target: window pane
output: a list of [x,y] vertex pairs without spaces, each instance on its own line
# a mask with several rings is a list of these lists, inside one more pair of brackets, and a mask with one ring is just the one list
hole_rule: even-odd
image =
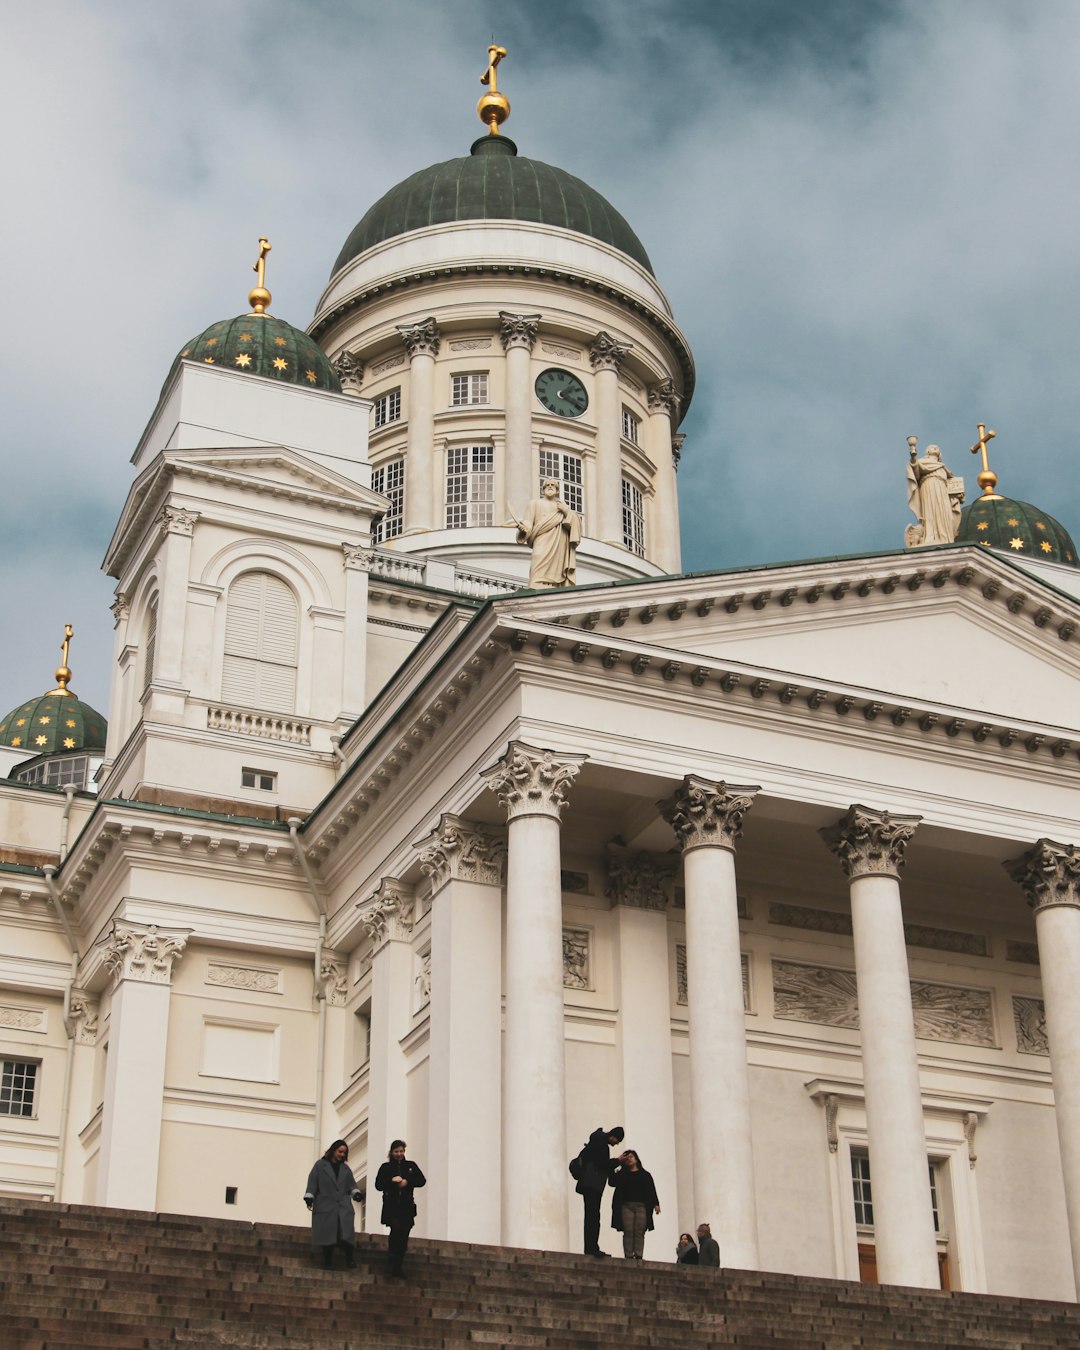
[[546,479],[555,478],[560,483],[560,495],[569,507],[584,518],[583,465],[581,458],[573,454],[542,450],[540,454],[540,476],[539,487]]
[[466,447],[451,447],[447,453],[447,472],[445,492],[445,523],[448,528],[491,526],[494,522],[494,448],[489,445]]
[[403,530],[404,482],[404,460],[400,458],[389,461],[372,472],[372,490],[390,499],[390,508],[381,520],[373,528],[373,542],[377,543],[400,535]]
[[34,1095],[38,1066],[36,1061],[3,1060],[0,1075],[0,1115],[30,1117],[34,1114]]
[[644,518],[643,495],[636,485],[623,478],[622,483],[622,517],[624,546],[638,556],[644,556]]

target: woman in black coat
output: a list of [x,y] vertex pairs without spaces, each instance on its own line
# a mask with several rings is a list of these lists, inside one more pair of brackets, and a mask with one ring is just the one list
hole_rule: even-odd
[[336,1140],[315,1164],[309,1175],[304,1200],[312,1216],[312,1244],[322,1248],[324,1267],[332,1268],[335,1245],[343,1248],[346,1267],[354,1266],[353,1250],[355,1238],[353,1202],[363,1199],[347,1162],[349,1145],[343,1140]]
[[390,1229],[388,1240],[388,1273],[395,1277],[404,1278],[403,1261],[417,1211],[413,1192],[426,1184],[426,1178],[418,1165],[405,1157],[406,1145],[404,1140],[393,1140],[386,1161],[381,1165],[375,1180],[375,1188],[383,1193],[381,1222]]
[[652,1176],[642,1167],[636,1151],[628,1150],[620,1155],[610,1177],[610,1183],[614,1188],[611,1227],[623,1232],[623,1249],[625,1259],[642,1259],[645,1233],[653,1229],[653,1214],[659,1214],[661,1210]]

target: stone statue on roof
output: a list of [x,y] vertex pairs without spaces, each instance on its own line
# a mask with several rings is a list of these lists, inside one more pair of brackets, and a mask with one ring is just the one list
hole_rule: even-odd
[[923,456],[918,456],[916,437],[908,437],[909,459],[907,467],[908,505],[918,520],[918,525],[908,525],[905,534],[905,544],[908,548],[954,542],[958,530],[964,494],[963,479],[953,475],[942,461],[939,446],[929,445]]

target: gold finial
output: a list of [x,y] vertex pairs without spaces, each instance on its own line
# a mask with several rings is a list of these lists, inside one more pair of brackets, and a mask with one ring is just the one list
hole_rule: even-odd
[[258,258],[252,269],[257,273],[257,286],[250,291],[248,298],[249,302],[252,306],[252,315],[264,316],[272,298],[270,293],[265,286],[266,255],[271,251],[272,245],[266,237],[260,237],[259,242],[260,248]]
[[73,636],[73,627],[69,624],[65,624],[65,636],[61,648],[62,657],[60,666],[55,670],[55,677],[57,681],[57,688],[50,692],[51,695],[75,697],[67,687],[72,677],[72,673],[68,665],[70,642]]
[[985,424],[978,424],[979,439],[971,448],[971,453],[976,454],[981,452],[983,469],[977,476],[977,481],[983,489],[983,497],[994,497],[998,495],[994,491],[999,478],[990,468],[988,462],[987,448],[988,442],[996,436],[996,432],[992,429],[988,430]]
[[489,63],[486,71],[480,78],[481,84],[488,86],[489,92],[481,96],[477,106],[478,117],[488,126],[489,135],[498,135],[500,126],[510,115],[510,103],[504,94],[498,91],[496,71],[500,61],[507,56],[507,48],[491,44],[488,49]]

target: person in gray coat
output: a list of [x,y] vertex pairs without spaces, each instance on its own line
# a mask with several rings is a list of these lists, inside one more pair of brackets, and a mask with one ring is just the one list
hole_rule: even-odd
[[698,1264],[704,1267],[719,1268],[721,1263],[719,1245],[711,1233],[710,1223],[700,1223],[697,1228],[699,1257]]
[[346,1142],[340,1139],[333,1142],[323,1156],[316,1162],[309,1175],[304,1200],[312,1216],[312,1244],[322,1248],[324,1266],[332,1269],[335,1246],[343,1248],[346,1268],[354,1267],[354,1252],[355,1232],[353,1202],[363,1199],[347,1161],[349,1149]]

